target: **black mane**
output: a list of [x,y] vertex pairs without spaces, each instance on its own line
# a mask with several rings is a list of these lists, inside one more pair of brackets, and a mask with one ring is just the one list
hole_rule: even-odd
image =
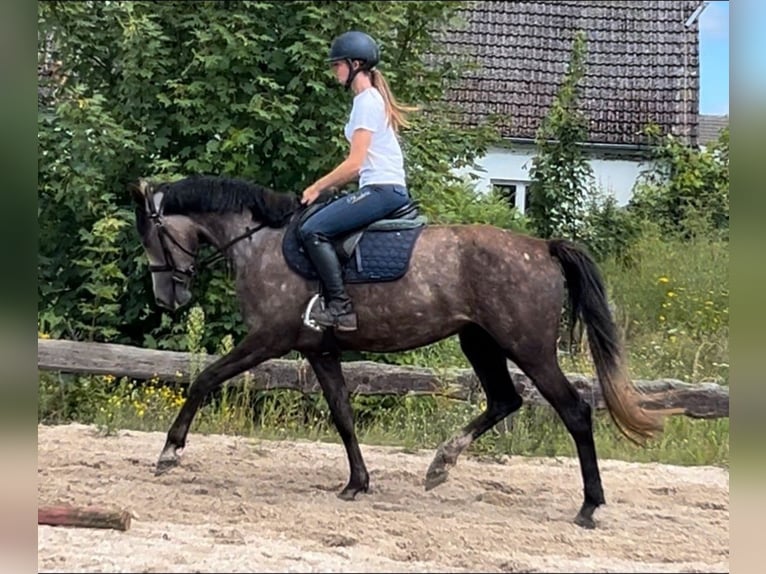
[[197,175],[157,186],[154,191],[164,193],[163,202],[163,211],[165,215],[197,213],[237,213],[247,209],[251,211],[253,218],[271,227],[283,227],[299,205],[297,196],[287,193],[280,193],[260,185],[242,179]]

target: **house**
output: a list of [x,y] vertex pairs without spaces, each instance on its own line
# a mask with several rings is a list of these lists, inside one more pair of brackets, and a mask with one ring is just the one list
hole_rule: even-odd
[[471,171],[480,177],[476,187],[482,192],[498,186],[520,210],[524,211],[530,178],[531,159],[535,154],[534,138],[553,101],[567,68],[575,32],[582,29],[586,35],[586,72],[581,84],[580,108],[588,119],[589,139],[582,144],[598,186],[614,195],[621,206],[631,198],[633,185],[648,160],[648,141],[640,132],[649,122],[657,123],[664,132],[681,136],[691,145],[698,145],[699,70],[697,17],[706,4],[695,0],[625,0],[559,0],[530,2],[484,1],[467,2],[459,14],[464,23],[450,25],[438,40],[447,58],[472,58],[479,68],[466,74],[458,85],[446,94],[447,100],[459,108],[463,126],[473,126],[491,114],[499,114],[503,145],[491,149],[477,163],[480,169]]
[[729,126],[729,119],[728,115],[699,115],[699,121],[698,138],[697,143],[700,147],[704,147],[717,140],[720,134],[721,130]]

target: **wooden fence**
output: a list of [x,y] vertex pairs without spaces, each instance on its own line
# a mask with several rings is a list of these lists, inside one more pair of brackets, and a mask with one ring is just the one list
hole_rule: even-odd
[[[162,381],[188,382],[193,359],[202,368],[216,359],[217,355],[192,355],[188,353],[146,349],[126,345],[38,339],[38,370],[68,373],[111,375],[142,380],[156,378]],[[436,394],[464,400],[483,394],[477,378],[471,369],[453,369],[445,372],[415,367],[397,366],[367,361],[353,361],[342,364],[349,392],[361,394]],[[650,381],[638,380],[634,383],[645,396],[643,403],[646,409],[669,408],[683,408],[687,416],[698,418],[720,418],[729,416],[729,387],[711,383],[691,384],[671,379]],[[259,390],[278,389],[292,389],[307,393],[320,392],[320,388],[307,360],[276,359],[265,362],[249,372],[253,376],[248,384]],[[567,374],[568,378],[582,395],[594,408],[603,409],[605,405],[600,387],[592,378],[577,374]],[[527,405],[544,405],[548,404],[521,370],[509,363],[512,380]],[[240,384],[243,377],[239,377],[233,384]]]

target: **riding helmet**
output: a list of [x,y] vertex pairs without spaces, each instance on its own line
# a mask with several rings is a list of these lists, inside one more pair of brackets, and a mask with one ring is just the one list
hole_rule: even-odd
[[329,61],[350,60],[359,60],[363,62],[360,68],[370,70],[380,61],[380,51],[378,46],[374,39],[364,32],[358,31],[348,31],[337,37],[332,43],[329,56]]

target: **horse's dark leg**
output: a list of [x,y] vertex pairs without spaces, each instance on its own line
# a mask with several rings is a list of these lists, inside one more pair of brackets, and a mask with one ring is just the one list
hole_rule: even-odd
[[511,356],[512,360],[527,374],[543,396],[557,412],[573,438],[578,454],[584,486],[584,502],[575,519],[575,523],[586,528],[595,528],[593,514],[597,507],[605,503],[603,489],[598,466],[592,427],[591,408],[562,372],[556,360],[555,351],[548,354],[528,353],[523,356]]
[[262,339],[254,335],[248,335],[231,351],[206,367],[197,377],[189,387],[186,400],[168,432],[165,445],[161,453],[155,469],[155,475],[159,475],[178,465],[180,452],[185,446],[187,435],[193,419],[206,396],[216,388],[228,380],[266,360],[282,355],[267,347]]
[[348,392],[342,371],[339,355],[333,354],[305,353],[316,375],[330,409],[334,423],[343,442],[347,453],[350,469],[350,478],[348,483],[338,495],[342,500],[353,500],[358,492],[367,492],[369,487],[369,477],[355,432],[354,425],[354,418]]
[[429,490],[444,482],[448,477],[449,468],[455,465],[460,454],[471,444],[497,423],[520,408],[522,401],[514,386],[508,370],[506,354],[494,339],[481,327],[471,324],[459,332],[460,345],[482,385],[487,399],[487,407],[483,412],[462,429],[460,433],[440,445],[426,475],[425,488]]

